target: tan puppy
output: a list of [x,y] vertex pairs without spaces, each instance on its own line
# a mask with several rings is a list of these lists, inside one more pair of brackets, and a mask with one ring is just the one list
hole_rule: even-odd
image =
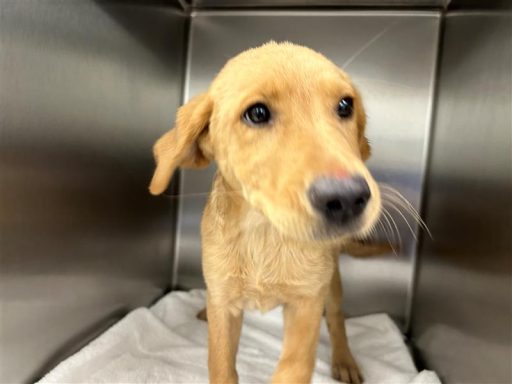
[[307,48],[291,44],[272,42],[244,52],[228,62],[206,92],[197,96],[179,110],[175,127],[159,139],[154,148],[157,165],[150,187],[151,194],[161,194],[167,187],[177,167],[204,167],[215,159],[218,169],[201,225],[203,270],[208,292],[207,307],[209,323],[209,376],[212,383],[237,383],[235,362],[244,308],[268,310],[278,305],[284,305],[284,337],[282,354],[272,381],[276,383],[308,383],[311,379],[321,318],[325,308],[332,344],[332,371],[335,378],[351,383],[360,383],[361,375],[348,347],[341,308],[341,284],[337,261],[340,248],[351,243],[350,239],[368,232],[376,222],[381,208],[380,193],[376,183],[363,163],[371,153],[365,134],[365,114],[360,96],[345,73],[323,56]]

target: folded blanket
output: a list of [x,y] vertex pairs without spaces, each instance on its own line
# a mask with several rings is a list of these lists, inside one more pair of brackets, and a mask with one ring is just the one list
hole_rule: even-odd
[[[194,290],[190,292],[173,292],[164,297],[150,309],[140,308],[133,311],[95,340],[74,355],[62,362],[42,379],[39,383],[207,383],[207,324],[195,318],[198,311],[205,306],[205,291]],[[414,384],[440,384],[437,375],[429,370],[418,374],[401,334],[391,319],[386,314],[375,314],[347,320],[347,331],[351,348],[365,378],[365,383]],[[268,383],[279,358],[282,336],[282,310],[278,308],[265,314],[246,311],[237,360],[237,367],[240,383]],[[330,350],[327,329],[323,321],[315,370],[313,383],[339,383],[330,378]]]

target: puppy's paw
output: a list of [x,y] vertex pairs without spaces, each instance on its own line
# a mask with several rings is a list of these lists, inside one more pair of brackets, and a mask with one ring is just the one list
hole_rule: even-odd
[[363,383],[363,378],[361,373],[354,359],[350,356],[351,357],[339,358],[333,360],[331,367],[332,373],[332,377],[337,380],[347,384],[359,384]]
[[206,308],[203,308],[202,310],[197,313],[196,318],[203,321],[207,321],[207,312]]

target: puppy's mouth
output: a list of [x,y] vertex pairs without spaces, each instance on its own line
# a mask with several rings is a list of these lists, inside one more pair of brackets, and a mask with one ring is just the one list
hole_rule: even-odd
[[358,217],[347,223],[336,223],[329,220],[322,220],[316,227],[313,233],[315,240],[322,241],[336,241],[346,239],[344,238],[363,237],[367,234],[372,226],[365,217]]
[[367,234],[375,224],[380,210],[380,192],[373,187],[374,183],[370,180],[372,186],[371,191],[367,180],[361,176],[343,178],[320,178],[315,180],[306,191],[297,198],[289,200],[301,202],[291,207],[281,206],[275,201],[261,194],[253,193],[247,193],[246,200],[262,214],[281,234],[300,240],[319,242],[338,242],[346,238],[363,237]]

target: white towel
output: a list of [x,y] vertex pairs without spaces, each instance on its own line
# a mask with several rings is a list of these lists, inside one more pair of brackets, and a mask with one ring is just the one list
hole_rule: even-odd
[[[62,362],[42,379],[41,383],[207,383],[207,323],[196,319],[196,314],[205,304],[205,291],[196,290],[189,292],[171,292],[150,309],[140,308],[133,311],[95,340],[74,355]],[[399,329],[385,313],[349,319],[346,323],[350,346],[361,369],[366,383],[413,384],[441,384],[435,372],[425,371],[418,374]],[[237,359],[237,369],[241,383],[269,383],[280,353],[282,336],[282,310],[278,308],[263,315],[255,312],[246,312]],[[327,329],[323,321],[313,383],[339,383],[330,378],[330,350]]]

